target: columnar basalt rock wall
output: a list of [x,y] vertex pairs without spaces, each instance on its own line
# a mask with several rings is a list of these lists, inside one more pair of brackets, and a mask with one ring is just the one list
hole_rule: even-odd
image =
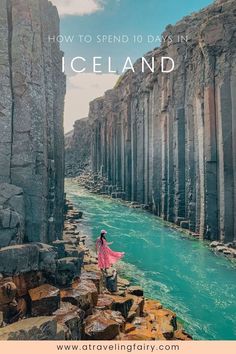
[[[14,185],[21,188],[24,196],[25,208],[25,241],[33,241],[50,242],[61,235],[63,223],[63,211],[64,189],[63,185],[64,173],[64,160],[63,115],[65,88],[65,78],[61,71],[61,62],[62,54],[57,43],[49,42],[48,37],[59,34],[59,18],[56,8],[46,0],[0,0],[0,88],[1,92],[0,101],[0,183]],[[6,246],[6,242],[1,243],[1,230],[0,232],[0,246]]]
[[[89,116],[92,127],[92,167],[94,172],[101,172],[108,177],[110,183],[119,187],[126,193],[126,199],[149,205],[154,212],[165,220],[179,224],[204,238],[219,239],[228,242],[236,239],[236,72],[236,1],[218,1],[196,14],[186,17],[175,25],[167,27],[164,36],[171,35],[175,40],[171,43],[165,43],[159,48],[147,54],[147,59],[154,55],[157,60],[162,56],[172,57],[175,62],[175,70],[169,74],[162,74],[158,66],[152,74],[149,69],[142,73],[140,59],[135,65],[135,73],[129,71],[120,79],[115,88],[91,103]],[[182,35],[189,38],[187,43],[180,43],[177,38]]]
[[80,175],[81,172],[90,167],[90,162],[91,150],[90,146],[91,136],[91,131],[89,122],[88,118],[83,118],[75,121],[74,125],[74,129],[65,135],[65,173],[66,177],[74,177]]

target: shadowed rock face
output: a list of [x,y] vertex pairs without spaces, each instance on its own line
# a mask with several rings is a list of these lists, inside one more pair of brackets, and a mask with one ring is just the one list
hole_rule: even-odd
[[73,130],[65,135],[65,173],[66,177],[73,177],[77,176],[85,169],[90,166],[90,160],[91,150],[90,145],[91,131],[89,123],[88,118],[83,118],[75,121]]
[[[236,1],[229,0],[216,2],[200,12],[184,18],[174,26],[168,26],[164,35],[176,38],[172,43],[164,43],[161,48],[147,54],[147,58],[165,56],[173,57],[176,69],[170,74],[162,74],[158,67],[153,74],[148,69],[142,74],[140,60],[135,64],[135,73],[127,72],[119,81],[114,89],[107,92],[104,97],[96,99],[91,103],[89,117],[92,127],[92,168],[94,172],[101,172],[107,177],[110,184],[120,187],[126,194],[125,199],[149,205],[150,209],[164,219],[178,224],[198,234],[203,238],[220,239],[225,242],[232,241],[236,236],[236,102]],[[180,43],[176,40],[178,35],[188,36],[188,43]]]
[[[47,243],[55,239],[61,234],[63,218],[63,187],[64,165],[63,122],[63,111],[65,88],[65,78],[61,71],[61,60],[62,54],[57,43],[49,42],[47,37],[59,34],[59,20],[56,8],[46,0],[0,0],[1,13],[0,18],[0,89],[1,93],[0,100],[0,183],[7,183],[21,188],[24,196],[25,212],[25,241],[39,241]],[[0,230],[0,247],[10,244],[16,237],[5,230],[9,239],[9,243],[1,242],[2,233]],[[23,213],[18,215],[19,224]],[[20,227],[24,232],[24,226]]]

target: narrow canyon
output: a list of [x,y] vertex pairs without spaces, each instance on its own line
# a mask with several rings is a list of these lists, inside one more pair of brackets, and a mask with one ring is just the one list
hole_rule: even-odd
[[[134,64],[135,70],[124,73],[112,89],[90,103],[89,117],[75,121],[74,130],[64,136],[63,122],[66,78],[61,69],[63,54],[58,43],[48,39],[59,36],[60,21],[56,7],[48,0],[0,0],[0,260],[0,340],[186,340],[191,340],[192,336],[185,331],[176,314],[154,296],[154,300],[145,298],[145,291],[140,285],[121,277],[118,271],[106,274],[97,267],[97,255],[90,244],[95,240],[88,236],[85,225],[88,220],[80,209],[85,199],[89,208],[89,198],[78,196],[78,182],[95,192],[128,201],[127,206],[146,209],[165,220],[191,232],[196,238],[220,241],[221,250],[236,258],[236,100],[236,0],[216,1],[210,6],[185,18],[173,26],[168,25],[163,35],[175,38],[184,35],[188,37],[188,42],[166,42],[159,48],[147,53],[146,59],[165,57],[173,58],[175,67],[174,71],[162,73],[158,64],[153,73],[147,68],[143,74],[141,58]],[[78,209],[66,197],[64,189],[64,176],[69,177],[81,176],[75,181],[66,181],[68,191]],[[96,231],[94,219],[91,230]]]
[[[136,62],[134,73],[130,70],[120,77],[114,89],[107,91],[104,96],[91,102],[88,122],[92,133],[88,135],[88,144],[91,148],[91,171],[104,177],[103,186],[99,189],[103,193],[141,204],[161,218],[191,231],[196,237],[228,243],[236,240],[236,78],[236,1],[214,1],[216,2],[199,12],[186,17],[175,25],[168,25],[163,35],[177,38],[182,35],[188,38],[187,42],[181,43],[177,41],[163,43],[161,47],[150,52],[146,56],[147,61],[154,57],[168,56],[174,59],[176,69],[168,74],[161,73],[158,67],[153,74],[148,69],[141,73],[141,59]],[[77,131],[80,123],[79,119],[76,123]]]
[[[66,81],[61,69],[62,53],[57,42],[49,41],[48,37],[59,36],[59,18],[57,10],[48,0],[0,0],[0,88],[1,92],[0,101],[0,340],[92,340],[133,339],[137,338],[145,340],[156,339],[166,340],[170,339],[191,340],[191,336],[186,333],[178,322],[175,313],[167,309],[157,300],[145,301],[143,289],[138,286],[131,286],[128,281],[117,276],[108,287],[107,277],[97,268],[97,255],[87,247],[87,237],[83,230],[83,212],[74,208],[70,202],[64,198],[64,141],[63,122]],[[85,120],[83,130],[77,129],[81,137],[80,144],[84,143],[84,151],[80,148],[78,154],[67,154],[71,160],[75,158],[77,163],[83,161],[82,168],[86,168],[85,159],[90,159],[89,148],[86,144],[90,129]],[[154,326],[153,317],[157,321]]]

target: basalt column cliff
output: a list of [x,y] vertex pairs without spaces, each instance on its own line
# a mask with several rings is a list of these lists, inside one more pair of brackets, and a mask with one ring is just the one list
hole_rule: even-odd
[[[103,191],[113,190],[109,186],[115,186],[125,193],[125,198],[146,205],[160,217],[189,229],[203,238],[218,239],[228,242],[236,239],[236,1],[218,1],[196,14],[186,17],[175,25],[167,27],[164,36],[170,35],[175,40],[171,43],[165,43],[159,48],[147,54],[146,58],[165,56],[173,57],[175,64],[175,70],[169,74],[162,74],[158,67],[153,74],[148,68],[145,73],[141,73],[141,61],[135,63],[135,73],[129,71],[120,79],[115,88],[91,103],[89,117],[92,128],[92,166],[94,172],[100,172],[107,178],[108,182]],[[189,38],[187,43],[180,43],[177,38],[182,35]]]
[[49,42],[48,38],[59,34],[59,20],[56,8],[46,0],[0,0],[0,99],[0,247],[27,242],[37,241],[49,243],[62,235],[63,218],[64,170],[63,116],[65,87],[65,78],[61,71],[61,60],[62,54],[57,43]]
[[89,123],[88,118],[83,118],[75,121],[74,125],[74,129],[66,134],[65,135],[65,173],[66,177],[74,177],[79,175],[86,169],[90,166],[90,154],[91,156],[90,146],[91,132]]

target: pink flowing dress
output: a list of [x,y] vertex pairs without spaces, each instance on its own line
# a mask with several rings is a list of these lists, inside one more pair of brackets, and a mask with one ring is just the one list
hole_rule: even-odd
[[96,242],[96,246],[98,254],[98,266],[100,269],[104,269],[108,268],[115,263],[124,256],[124,252],[115,252],[110,249],[106,240],[103,239],[103,243],[101,242],[100,237],[99,237]]

